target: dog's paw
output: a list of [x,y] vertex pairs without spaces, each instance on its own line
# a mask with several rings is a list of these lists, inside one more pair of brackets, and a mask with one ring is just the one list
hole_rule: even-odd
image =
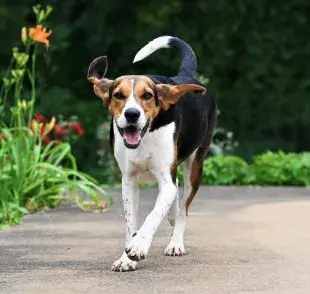
[[147,238],[142,238],[138,236],[137,236],[133,238],[133,239],[125,249],[125,251],[127,255],[128,258],[133,261],[139,261],[145,259],[146,256],[150,245],[150,243]]
[[170,242],[170,243],[165,250],[164,253],[167,256],[181,256],[185,255],[185,249],[183,244],[182,243],[178,243]]
[[123,257],[114,262],[111,269],[112,269],[112,271],[120,272],[133,271],[136,269],[137,262],[131,260],[126,257],[124,259]]

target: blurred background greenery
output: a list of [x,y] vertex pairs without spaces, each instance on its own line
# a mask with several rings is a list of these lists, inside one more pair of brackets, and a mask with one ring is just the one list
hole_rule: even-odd
[[18,45],[20,30],[25,24],[30,26],[34,23],[33,14],[29,7],[37,3],[50,5],[55,9],[47,23],[48,28],[53,30],[50,40],[52,45],[45,53],[45,58],[39,59],[38,78],[38,103],[37,112],[49,117],[62,115],[66,117],[76,116],[81,121],[86,134],[73,145],[73,150],[81,169],[108,183],[114,181],[119,175],[107,145],[108,113],[92,92],[92,87],[86,79],[86,75],[89,63],[97,56],[107,55],[109,62],[108,78],[130,73],[153,73],[167,75],[175,75],[180,64],[179,54],[173,50],[162,50],[140,63],[132,65],[134,54],[150,40],[161,35],[177,36],[190,44],[197,55],[199,74],[209,80],[208,87],[215,97],[220,110],[219,126],[232,133],[239,144],[229,152],[248,160],[252,156],[266,150],[279,150],[298,152],[309,149],[310,143],[310,27],[309,23],[310,1],[302,0],[285,0],[279,1],[221,0],[215,1],[197,0],[193,1],[169,0],[162,1],[80,0],[55,0],[41,1],[19,0],[0,0],[0,32],[1,36],[0,57],[0,65],[1,77],[8,64],[12,47]]

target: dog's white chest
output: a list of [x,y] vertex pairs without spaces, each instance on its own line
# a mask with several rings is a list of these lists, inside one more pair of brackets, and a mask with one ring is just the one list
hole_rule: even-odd
[[172,123],[153,132],[147,132],[143,138],[139,147],[135,149],[129,149],[124,146],[123,139],[115,126],[114,131],[115,139],[114,152],[115,156],[121,170],[122,174],[135,173],[141,181],[145,181],[154,180],[150,171],[155,169],[160,170],[163,165],[170,165],[174,159],[174,149],[173,136],[175,129],[175,124]]

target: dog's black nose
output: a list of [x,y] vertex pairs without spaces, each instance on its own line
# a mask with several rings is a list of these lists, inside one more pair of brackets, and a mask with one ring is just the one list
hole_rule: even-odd
[[125,116],[128,122],[135,122],[139,119],[140,115],[140,111],[138,109],[134,108],[128,108],[125,112]]

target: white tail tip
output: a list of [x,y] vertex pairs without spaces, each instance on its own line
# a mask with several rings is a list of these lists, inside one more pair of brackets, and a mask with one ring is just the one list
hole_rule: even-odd
[[169,48],[169,40],[174,37],[168,36],[161,36],[163,37],[159,37],[150,42],[145,46],[141,49],[140,49],[134,58],[133,63],[137,62],[144,59],[145,58],[150,55],[154,52],[161,48]]

